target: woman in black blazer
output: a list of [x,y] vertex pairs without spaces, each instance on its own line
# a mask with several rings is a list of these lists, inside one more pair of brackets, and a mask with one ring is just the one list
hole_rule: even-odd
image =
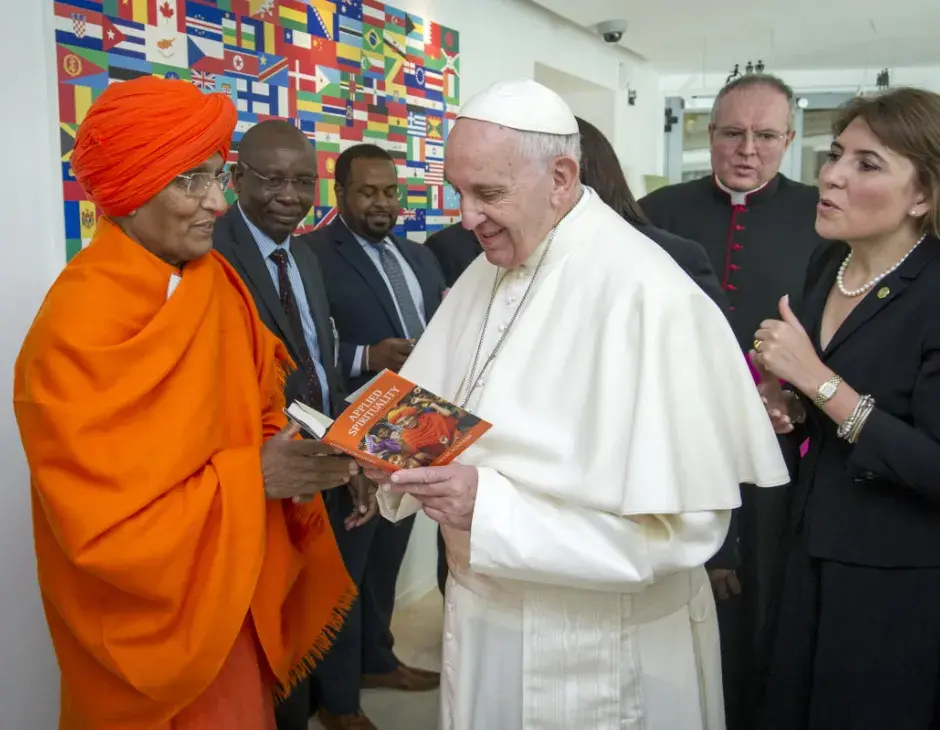
[[921,90],[898,89],[879,96],[853,99],[838,116],[830,156],[821,171],[816,230],[832,243],[819,249],[808,267],[805,291],[793,310],[782,300],[780,320],[765,321],[755,335],[753,358],[763,377],[760,387],[776,430],[809,445],[795,475],[788,552],[769,630],[763,728],[770,730],[923,730],[940,727],[940,238],[940,96]]

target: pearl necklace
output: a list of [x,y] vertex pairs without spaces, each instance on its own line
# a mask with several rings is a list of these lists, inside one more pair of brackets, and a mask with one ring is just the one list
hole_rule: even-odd
[[926,237],[924,234],[904,256],[888,269],[882,273],[874,277],[860,288],[852,290],[846,289],[843,279],[846,270],[852,258],[852,252],[850,251],[840,266],[837,275],[836,280],[838,288],[841,294],[846,297],[856,297],[866,293],[882,280],[899,268],[917,247]]

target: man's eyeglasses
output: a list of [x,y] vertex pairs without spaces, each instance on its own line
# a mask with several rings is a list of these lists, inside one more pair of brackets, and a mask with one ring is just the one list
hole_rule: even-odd
[[177,175],[176,179],[179,183],[181,188],[186,195],[192,197],[204,197],[209,191],[213,183],[217,183],[223,193],[231,180],[231,172],[226,170],[218,173],[204,172],[200,172]]
[[718,128],[716,132],[719,141],[730,146],[736,146],[742,143],[747,139],[749,134],[753,140],[755,147],[764,148],[770,148],[775,146],[787,137],[786,133],[780,133],[768,130],[757,131],[752,133],[746,131],[738,128]]
[[303,176],[292,178],[277,176],[269,176],[263,175],[246,163],[240,162],[240,166],[249,172],[261,182],[263,188],[268,192],[275,193],[283,191],[289,183],[297,190],[303,192],[313,192],[319,179],[315,176]]

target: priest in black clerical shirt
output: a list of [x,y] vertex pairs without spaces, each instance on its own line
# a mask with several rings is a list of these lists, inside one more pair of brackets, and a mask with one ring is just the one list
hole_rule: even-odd
[[[757,73],[738,78],[721,90],[714,104],[710,127],[712,175],[693,181],[661,188],[639,201],[653,225],[698,242],[706,249],[728,299],[728,317],[744,353],[751,349],[755,331],[764,319],[778,317],[778,302],[783,295],[801,296],[808,259],[821,241],[814,230],[818,189],[795,182],[779,173],[781,162],[794,136],[795,99],[792,90],[778,78]],[[751,726],[755,648],[764,618],[786,507],[786,490],[761,490],[745,486],[742,491],[743,506],[737,515],[740,565],[736,573],[727,566],[711,571],[719,608],[728,730],[743,730]]]

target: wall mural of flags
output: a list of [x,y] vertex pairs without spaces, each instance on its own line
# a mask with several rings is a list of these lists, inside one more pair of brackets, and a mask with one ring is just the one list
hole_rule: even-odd
[[459,108],[459,35],[457,31],[375,0],[45,0],[53,5],[56,50],[67,255],[69,259],[91,241],[98,212],[72,176],[69,160],[75,132],[95,98],[109,85],[146,75],[187,80],[205,93],[228,94],[240,112],[230,162],[238,160],[238,140],[254,123],[277,116],[290,119],[317,148],[321,178],[320,194],[303,227],[309,229],[325,225],[336,216],[332,179],[336,157],[343,149],[363,141],[378,144],[393,154],[400,172],[401,212],[397,233],[419,240],[459,217],[458,198],[443,181],[443,142]]

